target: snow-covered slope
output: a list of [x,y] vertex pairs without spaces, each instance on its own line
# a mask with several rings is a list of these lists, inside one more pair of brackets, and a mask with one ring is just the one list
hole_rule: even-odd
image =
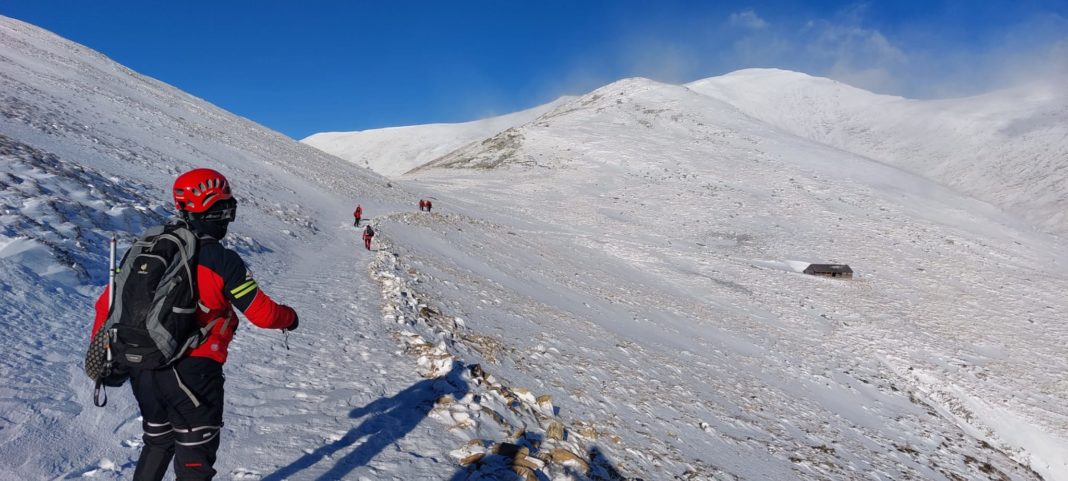
[[[692,89],[632,78],[604,87],[524,125],[445,157],[406,176],[464,199],[464,209],[492,222],[446,215],[412,231],[409,259],[418,258],[433,290],[478,281],[478,300],[450,306],[464,316],[491,319],[492,331],[533,360],[519,369],[563,392],[580,392],[581,416],[605,419],[622,438],[642,445],[625,456],[626,466],[691,466],[694,479],[987,479],[1038,479],[1068,479],[1068,386],[1062,381],[1065,359],[1064,245],[986,204],[963,196],[923,177],[790,134]],[[797,273],[810,262],[849,263],[859,276],[851,282],[811,278]],[[457,260],[456,252],[474,249],[479,257]]]
[[745,113],[794,134],[849,151],[914,172],[1019,215],[1046,230],[1061,234],[1068,233],[1068,200],[1065,196],[1068,186],[1068,78],[1043,81],[969,98],[922,101],[873,94],[835,81],[782,70],[751,69],[689,83],[688,88],[729,103]]
[[[104,279],[104,239],[113,232],[125,240],[168,214],[167,189],[175,174],[191,166],[212,165],[229,175],[242,205],[229,243],[243,255],[266,291],[301,312],[301,327],[284,346],[278,333],[242,326],[226,364],[228,401],[217,480],[489,480],[738,479],[1068,479],[1068,388],[1065,384],[1064,246],[995,209],[919,177],[785,132],[694,90],[635,78],[607,86],[390,183],[366,169],[307,147],[128,70],[92,51],[20,22],[0,17],[0,243],[0,445],[0,479],[128,479],[140,445],[140,427],[130,394],[117,388],[107,409],[93,409],[81,365],[93,297]],[[859,274],[852,282],[807,277],[795,271],[812,261],[848,262]],[[348,215],[358,201],[379,232],[373,252],[362,250]],[[416,190],[435,199],[434,214],[415,212]]]
[[[458,468],[445,454],[458,444],[429,428],[411,433],[429,414],[422,407],[446,394],[473,391],[459,373],[436,380],[424,378],[416,358],[403,350],[389,324],[383,324],[381,286],[367,274],[373,254],[358,249],[350,215],[354,202],[361,202],[370,218],[407,207],[413,195],[376,174],[292,140],[127,69],[93,51],[16,20],[0,18],[0,246],[0,380],[0,480],[129,479],[141,444],[137,408],[126,388],[112,390],[107,408],[93,408],[90,383],[81,370],[92,314],[92,303],[106,279],[106,239],[115,234],[124,246],[146,227],[167,219],[171,210],[168,191],[176,173],[199,165],[217,168],[229,177],[240,203],[238,217],[227,239],[240,252],[268,294],[297,308],[303,322],[284,349],[280,333],[241,326],[227,362],[227,405],[218,479],[315,479],[327,472],[379,478],[392,471],[400,479],[440,479]],[[307,454],[328,451],[348,460],[340,466]],[[349,438],[363,431],[358,449]]]
[[301,142],[388,176],[397,176],[453,151],[469,143],[483,140],[509,128],[527,123],[568,100],[567,96],[552,102],[519,112],[470,122],[433,124],[377,129],[353,132],[329,132],[313,134]]
[[[241,206],[227,243],[242,254],[265,291],[299,311],[302,325],[285,345],[279,333],[243,326],[231,347],[227,373],[227,409],[216,479],[248,480],[437,479],[512,479],[517,471],[543,479],[620,479],[617,460],[625,447],[596,437],[593,428],[570,420],[568,395],[548,398],[516,382],[501,361],[516,354],[504,351],[480,367],[477,356],[465,357],[467,341],[492,350],[494,339],[475,330],[482,319],[472,318],[469,332],[460,318],[449,318],[425,305],[466,298],[471,285],[423,296],[413,291],[419,272],[398,262],[405,229],[382,228],[394,223],[418,225],[426,219],[409,215],[418,197],[404,186],[241,119],[157,81],[140,76],[93,51],[16,20],[0,18],[0,202],[0,322],[5,331],[0,350],[0,479],[129,479],[142,442],[136,407],[127,389],[112,390],[107,409],[93,408],[89,382],[80,371],[94,300],[104,281],[106,238],[117,234],[122,244],[170,214],[168,190],[175,174],[194,166],[213,166],[229,176]],[[363,250],[349,216],[356,201],[379,232],[373,251]]]

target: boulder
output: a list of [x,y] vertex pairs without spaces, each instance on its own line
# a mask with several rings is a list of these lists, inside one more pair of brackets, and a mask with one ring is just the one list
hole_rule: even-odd
[[579,456],[565,449],[558,448],[552,450],[550,454],[553,462],[557,464],[571,466],[577,468],[584,473],[589,473],[589,464]]

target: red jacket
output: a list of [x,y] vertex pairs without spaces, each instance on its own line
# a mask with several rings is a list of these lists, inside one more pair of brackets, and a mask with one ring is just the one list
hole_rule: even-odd
[[[224,247],[212,238],[201,238],[197,276],[199,296],[199,308],[195,314],[200,325],[204,326],[216,319],[220,319],[202,344],[190,352],[189,356],[206,357],[225,364],[229,345],[240,322],[233,307],[240,309],[248,320],[258,327],[272,329],[281,329],[291,326],[297,317],[293,309],[275,302],[259,288],[237,253]],[[105,289],[96,303],[96,314],[92,331],[92,336],[101,328],[108,316],[108,288]]]
[[361,206],[357,206],[353,214],[355,218],[361,218],[362,216],[362,208]]

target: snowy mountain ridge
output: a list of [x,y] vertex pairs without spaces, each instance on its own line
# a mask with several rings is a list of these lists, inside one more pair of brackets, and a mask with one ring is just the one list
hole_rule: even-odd
[[[407,178],[495,211],[523,211],[528,219],[551,218],[551,224],[534,230],[547,252],[581,251],[583,263],[568,255],[576,270],[602,273],[568,284],[571,291],[630,306],[627,314],[599,304],[591,312],[607,311],[607,318],[584,312],[602,329],[644,347],[663,342],[672,349],[721,355],[701,358],[700,365],[668,363],[681,371],[667,376],[673,385],[694,386],[702,372],[730,372],[754,355],[762,359],[761,378],[734,382],[785,389],[794,367],[784,367],[780,379],[767,364],[779,352],[802,365],[803,378],[830,365],[847,366],[849,375],[890,380],[890,392],[907,392],[972,435],[1017,454],[1032,453],[1031,467],[1062,465],[1066,420],[1061,402],[1043,395],[1024,401],[1014,394],[1039,383],[1044,394],[1064,392],[1045,362],[1057,364],[1060,348],[1046,340],[1063,335],[1055,316],[1037,315],[1036,292],[1054,313],[1057,295],[1046,283],[1060,283],[1061,245],[1056,239],[1034,234],[1031,225],[919,175],[776,128],[721,100],[689,88],[629,78],[591,92],[527,124],[466,147],[408,174]],[[817,285],[790,276],[811,262],[847,263],[864,273],[854,283]],[[826,408],[840,416],[840,408],[794,392],[815,405],[787,409],[771,417],[798,420]],[[867,438],[891,439],[909,430],[885,419]],[[816,438],[837,438],[836,452],[847,449],[870,461],[880,456],[857,446],[845,448],[838,427]],[[684,323],[682,319],[712,322],[726,331],[714,334]],[[640,377],[664,360],[650,360],[624,378]],[[638,335],[631,330],[654,318],[657,332]],[[964,372],[947,366],[941,356],[962,356]],[[1058,478],[1061,468],[1037,468],[1045,477]],[[635,327],[610,320],[617,316],[635,317]],[[734,389],[717,381],[714,390],[720,393]],[[819,475],[833,479],[842,475],[830,470]],[[938,453],[961,452],[943,444]],[[730,399],[746,396],[743,388]]]
[[462,123],[447,123],[377,129],[353,132],[326,132],[314,134],[300,141],[301,142],[388,176],[397,176],[457,149],[468,143],[484,139],[509,128],[526,123],[557,106],[568,101],[570,97],[562,97],[552,102],[515,113]]
[[[1067,205],[1061,194],[1068,184],[1063,166],[1068,158],[1068,90],[1054,81],[1036,81],[1027,85],[967,98],[923,101],[876,94],[832,80],[779,69],[748,69],[685,84],[689,89],[724,102],[750,116],[792,134],[905,169],[1021,216],[1043,230],[1063,235],[1068,229]],[[396,176],[454,152],[478,148],[467,144],[536,120],[537,115],[574,103],[562,98],[554,103],[505,117],[492,128],[472,129],[455,141],[438,140],[452,138],[452,131],[468,124],[453,126],[443,135],[443,126],[434,125],[375,130],[357,134],[316,134],[304,142],[367,166],[385,175]],[[370,165],[368,159],[393,159],[399,156],[409,160],[396,167]]]
[[[3,188],[0,308],[9,335],[0,341],[0,479],[124,479],[140,446],[140,424],[129,392],[117,388],[106,411],[93,408],[80,363],[109,233],[127,239],[169,213],[168,187],[177,171],[208,164],[228,174],[241,204],[228,244],[246,259],[265,292],[297,308],[302,324],[284,347],[278,333],[242,326],[227,362],[227,405],[219,479],[274,481],[344,479],[554,480],[685,479],[1068,479],[1068,387],[1064,383],[1064,245],[994,208],[911,173],[795,135],[694,90],[635,78],[606,86],[392,182],[218,109],[157,81],[138,76],[93,52],[18,21],[0,18],[0,67]],[[849,262],[858,275],[850,282],[798,274],[810,262]],[[373,251],[362,250],[349,214],[358,201],[379,233]],[[433,197],[434,213],[415,212],[415,199]]]
[[1045,230],[1061,234],[1068,231],[1064,193],[1068,183],[1064,168],[1068,158],[1068,89],[1064,80],[1033,83],[968,98],[920,101],[875,94],[834,81],[781,70],[751,69],[692,82],[686,87],[728,103],[751,116],[799,136],[868,157],[908,170],[1022,216]]

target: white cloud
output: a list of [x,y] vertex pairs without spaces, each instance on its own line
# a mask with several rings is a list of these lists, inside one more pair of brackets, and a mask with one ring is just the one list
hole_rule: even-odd
[[638,75],[660,81],[680,83],[691,80],[697,67],[700,63],[700,55],[689,45],[681,44],[649,38],[635,41],[629,44],[627,48],[627,55],[622,64],[629,72],[634,72]]
[[837,21],[817,20],[807,22],[798,32],[801,55],[809,66],[811,74],[827,76],[854,86],[880,93],[901,94],[905,85],[898,76],[911,68],[912,59],[903,48],[897,45],[880,30],[863,26],[863,9],[855,8],[840,16]]
[[[617,55],[607,58],[594,56],[578,66],[581,82],[568,82],[586,87],[598,86],[621,76],[643,76],[669,82],[684,82],[750,67],[775,67],[828,77],[874,92],[916,98],[941,98],[967,96],[1043,79],[1068,90],[1068,16],[1039,12],[1024,20],[976,32],[976,41],[956,39],[951,28],[946,35],[938,22],[921,22],[903,27],[872,20],[868,3],[858,3],[823,17],[785,18],[769,24],[751,8],[734,12],[724,20],[723,12],[692,22],[705,28],[699,34],[634,32],[618,43]],[[574,87],[569,92],[576,93],[582,90]]]
[[756,30],[764,29],[770,25],[754,11],[750,9],[739,12],[732,13],[729,17],[729,23],[734,26],[739,26]]
[[896,76],[909,69],[912,60],[906,50],[885,33],[865,24],[867,4],[855,4],[837,13],[833,19],[802,19],[791,27],[786,24],[770,25],[750,9],[730,15],[730,25],[749,27],[746,31],[732,42],[734,63],[740,67],[757,66],[770,66],[800,70],[810,74],[830,77],[858,87],[882,93],[901,94],[903,85]]
[[901,91],[902,83],[889,71],[883,67],[857,68],[853,66],[836,64],[825,73],[826,76],[852,86],[879,93],[895,93]]
[[808,29],[812,36],[808,39],[807,50],[817,58],[831,59],[836,64],[882,65],[907,63],[908,57],[903,50],[896,46],[882,33],[878,30],[865,28],[858,25],[842,24],[835,24],[827,22],[818,22]]

